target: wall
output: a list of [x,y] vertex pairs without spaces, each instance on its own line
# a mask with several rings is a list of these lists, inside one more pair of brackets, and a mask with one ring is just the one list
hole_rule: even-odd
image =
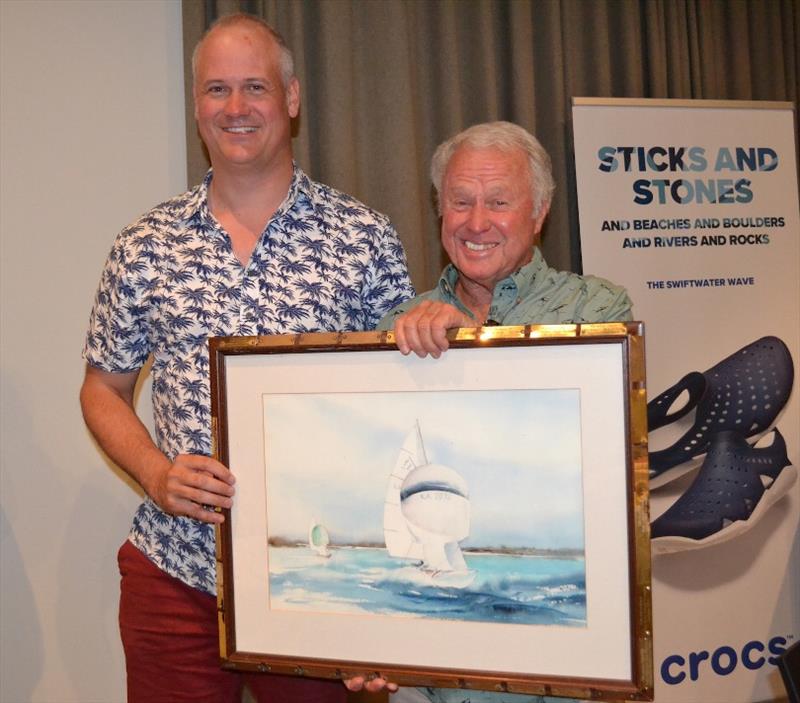
[[[0,5],[2,164],[0,215],[0,380],[2,384],[1,446],[2,470],[1,498],[0,631],[0,698],[4,703],[88,701],[111,703],[124,700],[124,666],[116,623],[118,584],[115,555],[127,532],[139,495],[102,457],[83,426],[77,399],[84,367],[80,355],[88,315],[101,267],[116,233],[141,212],[186,188],[182,75],[181,16],[180,0],[1,0]],[[138,401],[147,415],[148,393],[145,388]]]

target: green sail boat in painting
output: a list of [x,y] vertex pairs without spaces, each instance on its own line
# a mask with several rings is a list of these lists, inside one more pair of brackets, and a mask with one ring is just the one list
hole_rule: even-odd
[[330,541],[329,533],[324,525],[314,520],[312,520],[309,530],[308,543],[310,548],[318,557],[329,558],[332,554],[328,548]]

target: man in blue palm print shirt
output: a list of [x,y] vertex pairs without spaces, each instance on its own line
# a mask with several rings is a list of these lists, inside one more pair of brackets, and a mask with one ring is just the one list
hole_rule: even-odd
[[[272,28],[256,18],[239,15],[221,19],[200,41],[193,57],[195,116],[213,167],[199,186],[156,207],[120,234],[106,263],[93,307],[84,352],[87,365],[80,399],[87,424],[106,453],[139,483],[146,495],[119,556],[121,575],[120,626],[126,657],[129,701],[239,701],[244,678],[259,701],[342,701],[347,692],[341,682],[263,675],[244,676],[219,669],[216,602],[214,525],[224,518],[212,509],[232,506],[235,479],[228,469],[210,457],[210,408],[207,337],[369,329],[392,307],[413,295],[402,246],[388,219],[350,197],[310,180],[293,162],[290,122],[299,112],[299,89],[289,50]],[[134,413],[132,396],[141,369],[151,354],[156,443]]]

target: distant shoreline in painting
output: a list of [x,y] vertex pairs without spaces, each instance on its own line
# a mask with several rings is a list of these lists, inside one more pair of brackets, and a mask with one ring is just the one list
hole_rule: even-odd
[[263,395],[267,499],[268,573],[271,609],[358,613],[521,624],[587,626],[583,520],[580,395],[576,389],[526,390],[377,393],[271,394]]
[[[509,548],[502,546],[489,548],[463,548],[464,554],[498,554],[516,556],[550,557],[557,558],[582,558],[585,550],[572,548],[554,549],[526,548]],[[352,543],[338,542],[332,539],[329,543],[330,548],[352,548],[356,549],[363,548],[382,549],[386,546],[383,542],[361,543]],[[268,545],[274,547],[303,548],[307,546],[306,542],[299,540],[290,540],[277,536],[271,536],[268,540]]]

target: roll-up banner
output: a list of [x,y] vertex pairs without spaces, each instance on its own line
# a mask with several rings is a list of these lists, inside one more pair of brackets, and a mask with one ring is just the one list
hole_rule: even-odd
[[800,214],[798,210],[795,108],[789,103],[647,100],[573,99],[574,145],[583,270],[626,286],[634,303],[634,318],[646,322],[656,702],[739,703],[780,700],[786,697],[775,658],[800,637],[800,483],[797,479],[800,442],[800,395],[796,381],[800,351]]

